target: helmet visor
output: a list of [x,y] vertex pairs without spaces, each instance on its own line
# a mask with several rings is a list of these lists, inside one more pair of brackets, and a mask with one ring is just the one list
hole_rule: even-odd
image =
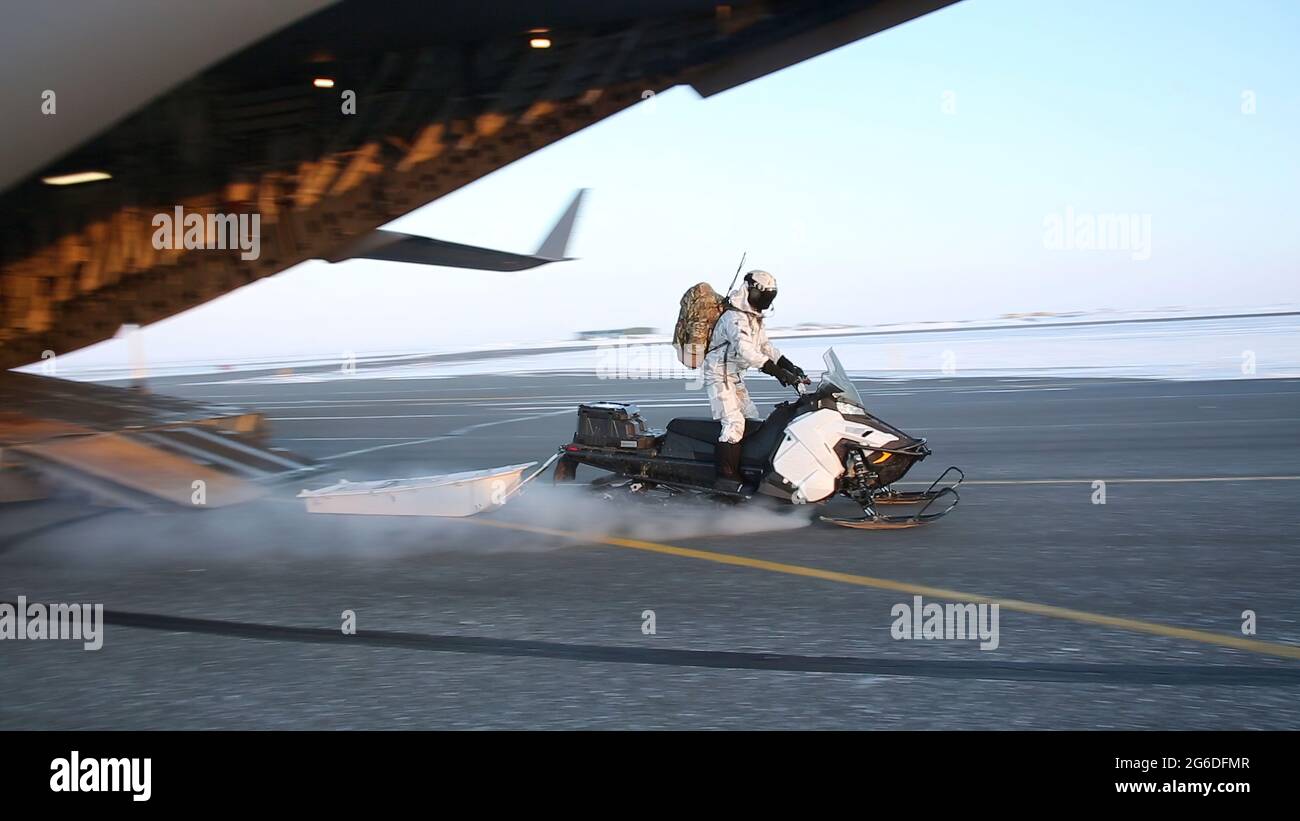
[[752,285],[748,291],[748,300],[752,307],[759,311],[767,310],[772,304],[776,297],[777,293],[776,289],[765,290]]

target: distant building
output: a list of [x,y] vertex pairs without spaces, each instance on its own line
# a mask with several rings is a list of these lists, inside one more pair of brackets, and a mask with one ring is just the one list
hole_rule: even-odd
[[629,328],[602,330],[591,330],[579,331],[575,337],[579,340],[592,340],[616,338],[627,336],[647,336],[657,334],[656,329],[651,327],[627,327]]
[[789,330],[804,331],[830,330],[851,329],[857,326],[838,323],[828,323],[804,322],[792,326]]

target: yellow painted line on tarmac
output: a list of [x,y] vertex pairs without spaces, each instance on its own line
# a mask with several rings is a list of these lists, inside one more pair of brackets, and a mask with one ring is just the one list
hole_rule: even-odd
[[797,576],[953,601],[995,604],[1006,610],[1225,647],[1261,654],[1300,660],[1300,646],[1270,642],[1238,636],[1114,616],[1031,602],[988,596],[905,582],[759,559],[745,556],[596,534],[546,528],[488,519],[467,518],[459,520],[479,525],[564,538],[580,542],[595,543]]

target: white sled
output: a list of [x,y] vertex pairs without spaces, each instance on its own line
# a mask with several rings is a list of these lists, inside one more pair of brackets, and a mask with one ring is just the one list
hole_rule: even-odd
[[523,472],[538,462],[530,462],[497,468],[421,477],[360,482],[341,481],[325,488],[301,491],[297,497],[303,499],[309,513],[414,516],[465,517],[499,507],[527,481],[521,478]]

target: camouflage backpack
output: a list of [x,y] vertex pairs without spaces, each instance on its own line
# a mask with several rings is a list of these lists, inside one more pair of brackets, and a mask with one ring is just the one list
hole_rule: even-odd
[[674,329],[673,345],[682,364],[691,369],[699,368],[705,357],[714,327],[726,308],[726,301],[706,282],[701,282],[688,289],[681,299],[679,315]]

